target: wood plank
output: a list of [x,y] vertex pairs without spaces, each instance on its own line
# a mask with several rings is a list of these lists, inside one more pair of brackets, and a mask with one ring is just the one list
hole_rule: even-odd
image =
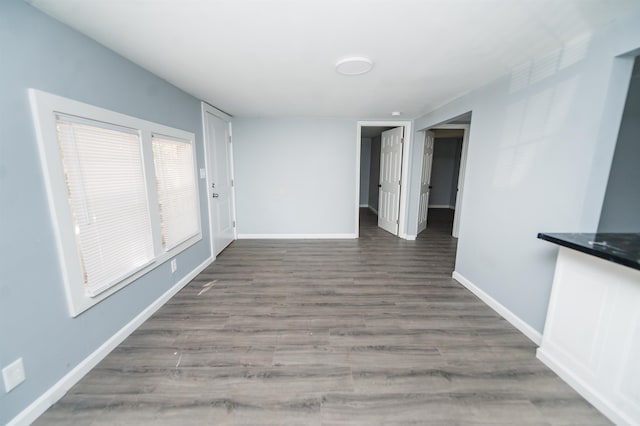
[[609,422],[535,358],[535,345],[450,277],[455,261],[456,240],[451,237],[453,211],[430,211],[429,228],[414,241],[401,240],[376,227],[377,219],[368,209],[362,209],[359,240],[236,240],[212,264],[162,308],[42,416],[35,424],[50,425],[150,424],[159,425],[205,424],[352,425],[403,424],[528,424],[557,425],[572,424],[601,425]]

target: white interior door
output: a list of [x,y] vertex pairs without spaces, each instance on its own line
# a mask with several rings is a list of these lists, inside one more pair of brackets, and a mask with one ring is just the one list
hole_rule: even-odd
[[216,256],[235,239],[235,215],[233,185],[232,150],[229,121],[225,115],[209,105],[203,103],[203,114],[207,155],[208,189],[212,251]]
[[422,167],[419,205],[418,228],[418,234],[426,229],[427,225],[429,198],[431,186],[430,182],[434,148],[434,134],[430,131],[425,131],[424,147]]
[[379,195],[378,222],[378,226],[394,235],[398,235],[402,164],[403,127],[399,127],[382,132],[381,143],[380,168]]

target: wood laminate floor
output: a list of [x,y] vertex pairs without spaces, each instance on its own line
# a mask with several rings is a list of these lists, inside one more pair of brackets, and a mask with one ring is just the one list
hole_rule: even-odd
[[450,237],[452,211],[430,211],[430,228],[414,241],[401,240],[377,228],[374,216],[366,210],[361,212],[361,232],[359,240],[240,240],[233,243],[217,260],[140,327],[35,423],[42,425],[378,425],[603,425],[608,421],[534,357],[536,346],[451,277],[457,240]]

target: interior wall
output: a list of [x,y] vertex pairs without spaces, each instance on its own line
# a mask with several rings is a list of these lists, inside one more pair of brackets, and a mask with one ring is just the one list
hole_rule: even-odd
[[381,135],[371,138],[371,158],[369,184],[369,207],[373,209],[377,212],[379,203],[379,191],[378,184],[380,180],[380,167],[381,145]]
[[[536,238],[538,232],[594,232],[597,228],[626,93],[627,84],[634,60],[617,56],[640,48],[640,12],[636,10],[592,35],[574,40],[561,49],[515,68],[512,73],[497,80],[415,120],[415,132],[431,127],[469,111],[473,112],[470,133],[455,271],[507,309],[535,331],[543,331],[558,247]],[[416,233],[422,144],[414,144],[411,159],[408,218],[409,234]]]
[[[20,0],[0,1],[0,51],[4,60],[0,72],[0,125],[2,132],[0,145],[0,368],[22,356],[27,380],[8,393],[0,391],[0,424],[7,423],[176,283],[210,256],[207,222],[202,223],[204,239],[177,256],[178,271],[172,275],[168,264],[162,265],[75,318],[69,316],[51,220],[27,89],[34,88],[122,113],[192,132],[196,135],[196,156],[199,167],[205,167],[203,152],[199,101],[79,33],[43,14]],[[201,218],[207,218],[206,184],[199,180]]]
[[361,140],[360,172],[360,205],[361,207],[369,205],[369,195],[371,160],[371,138],[362,137]]
[[[455,207],[455,191],[457,184],[457,172],[459,168],[461,138],[436,138],[434,141],[434,149],[431,176],[431,190],[429,196],[429,207],[434,208],[451,208]],[[454,203],[450,204],[453,197]]]
[[356,237],[355,223],[356,177],[359,172],[356,162],[356,143],[355,138],[357,121],[348,119],[307,119],[237,118],[233,122],[237,215],[237,226],[239,237],[273,235],[315,235],[319,234]]
[[629,88],[619,132],[598,228],[598,232],[629,232],[636,233],[640,232],[640,191],[638,187],[640,183],[640,57],[637,57]]

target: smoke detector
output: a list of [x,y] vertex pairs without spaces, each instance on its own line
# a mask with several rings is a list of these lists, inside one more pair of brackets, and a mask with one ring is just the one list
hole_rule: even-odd
[[370,71],[373,67],[373,62],[371,59],[364,57],[348,57],[337,62],[335,66],[338,73],[349,76],[360,75],[364,74]]

